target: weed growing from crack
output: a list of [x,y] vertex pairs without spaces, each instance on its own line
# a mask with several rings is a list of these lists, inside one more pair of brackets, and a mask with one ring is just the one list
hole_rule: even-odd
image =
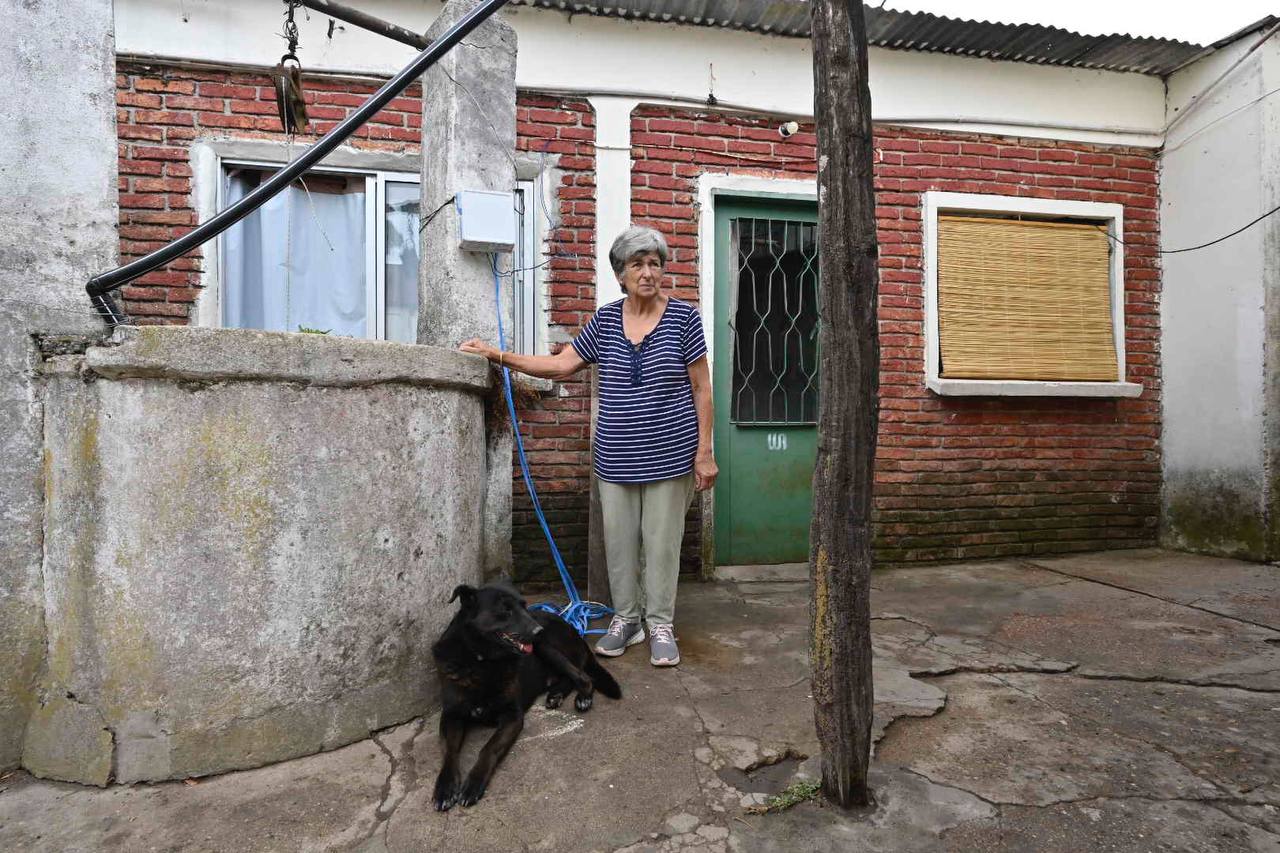
[[797,781],[780,793],[768,798],[764,804],[747,807],[746,811],[751,814],[761,815],[772,812],[779,812],[787,810],[803,802],[817,798],[821,791],[821,781]]

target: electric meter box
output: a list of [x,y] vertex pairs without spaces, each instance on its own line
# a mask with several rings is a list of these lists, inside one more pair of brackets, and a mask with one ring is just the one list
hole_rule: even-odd
[[486,252],[510,252],[514,250],[516,239],[516,222],[514,198],[513,193],[475,190],[463,190],[455,197],[459,213],[460,247],[463,251]]

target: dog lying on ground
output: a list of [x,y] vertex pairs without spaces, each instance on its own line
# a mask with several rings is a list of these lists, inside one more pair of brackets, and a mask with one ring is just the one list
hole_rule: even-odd
[[[500,583],[477,588],[466,585],[456,587],[449,602],[461,599],[460,609],[433,648],[442,694],[440,733],[444,750],[443,764],[435,783],[433,803],[442,812],[456,805],[471,806],[482,798],[496,768],[523,730],[525,712],[540,694],[547,692],[546,705],[556,709],[571,690],[575,692],[575,707],[583,713],[591,708],[595,689],[614,700],[622,697],[619,685],[599,663],[583,638],[559,616],[541,611],[531,612],[513,588]],[[463,782],[458,761],[467,731],[472,725],[492,725],[497,727]]]

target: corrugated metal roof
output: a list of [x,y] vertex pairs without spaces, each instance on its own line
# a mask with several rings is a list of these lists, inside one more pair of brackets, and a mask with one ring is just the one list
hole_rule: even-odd
[[[925,13],[914,13],[865,7],[869,45],[892,49],[915,50],[1031,63],[1165,75],[1206,50],[1199,45],[1174,40],[1123,35],[1089,36],[1050,26],[1006,24],[957,19]],[[720,27],[795,37],[810,36],[809,6],[806,0],[594,0],[511,0],[517,4],[581,14]]]

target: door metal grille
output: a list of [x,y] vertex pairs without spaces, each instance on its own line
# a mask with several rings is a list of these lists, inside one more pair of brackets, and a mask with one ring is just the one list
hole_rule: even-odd
[[744,425],[816,424],[818,408],[818,252],[816,223],[783,219],[742,217],[731,219],[731,272],[729,318],[732,344],[732,393],[730,421]]

